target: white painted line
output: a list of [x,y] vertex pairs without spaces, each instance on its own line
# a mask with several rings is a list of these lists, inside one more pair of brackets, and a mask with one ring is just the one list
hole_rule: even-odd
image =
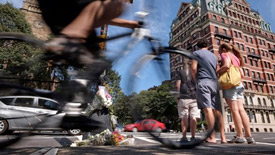
[[56,155],[58,151],[58,148],[54,148],[50,150],[44,155]]
[[275,139],[275,137],[271,137],[269,138],[262,138],[265,139]]
[[135,137],[135,138],[145,141],[156,144],[160,144],[160,142],[153,140],[143,137]]
[[30,154],[31,155],[40,155],[44,154],[50,150],[50,148],[45,148],[41,149]]
[[[264,145],[275,146],[275,144],[269,143],[260,142],[256,142],[256,144],[260,144]],[[253,145],[252,143],[251,145]]]

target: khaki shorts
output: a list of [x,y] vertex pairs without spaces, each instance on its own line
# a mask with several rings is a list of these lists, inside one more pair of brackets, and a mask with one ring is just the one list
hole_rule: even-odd
[[190,118],[200,118],[200,111],[197,106],[197,101],[194,99],[180,99],[178,105],[178,110],[179,118],[188,118],[190,114]]

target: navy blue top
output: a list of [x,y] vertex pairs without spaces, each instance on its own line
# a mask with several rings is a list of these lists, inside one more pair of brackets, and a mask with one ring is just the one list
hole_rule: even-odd
[[202,79],[217,79],[216,73],[217,63],[217,58],[214,53],[213,53],[208,50],[202,49],[204,50],[200,50],[193,52],[194,56],[199,57],[203,62],[204,60],[204,65],[201,65],[198,61],[197,73],[196,78],[197,76],[197,80]]

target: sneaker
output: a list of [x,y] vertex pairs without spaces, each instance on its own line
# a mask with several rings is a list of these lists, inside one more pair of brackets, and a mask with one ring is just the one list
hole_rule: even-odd
[[248,144],[256,144],[256,142],[253,137],[247,137],[246,140]]
[[196,140],[195,137],[191,137],[190,141],[192,142]]
[[231,138],[230,142],[229,140],[228,143],[245,143],[246,141],[247,140],[243,137],[244,138],[237,137],[239,136],[234,136],[232,140]]
[[182,137],[180,140],[180,142],[184,143],[189,142],[187,138],[188,137]]

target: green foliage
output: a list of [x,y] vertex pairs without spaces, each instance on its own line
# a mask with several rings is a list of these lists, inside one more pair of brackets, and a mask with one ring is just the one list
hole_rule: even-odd
[[172,85],[168,84],[163,84],[156,88],[157,89],[151,90],[143,91],[138,94],[133,94],[129,96],[124,96],[123,99],[117,101],[117,105],[116,103],[114,110],[116,116],[117,115],[120,122],[124,123],[125,124],[132,123],[137,120],[141,120],[146,118],[150,118],[155,119],[162,122],[170,122],[169,126],[170,125],[173,127],[177,126],[178,122],[178,118],[177,105],[176,98],[169,93],[169,89],[170,91],[172,87]]
[[117,117],[118,115],[118,122],[124,124],[128,124],[133,122],[134,121],[132,117],[130,104],[131,104],[130,98],[128,96],[122,95],[123,96],[119,98],[113,108],[114,108],[114,113]]
[[114,105],[118,99],[123,95],[123,93],[120,86],[121,76],[115,71],[111,70],[107,70],[106,73],[105,77],[104,78],[104,85],[112,97],[113,101]]
[[8,4],[0,4],[0,32],[20,32],[30,34],[32,33],[29,23],[27,23],[25,19],[25,15],[18,9],[14,8],[11,4],[7,3]]
[[[16,41],[2,40],[0,43],[0,64],[6,64],[5,71],[13,76],[22,78],[27,79],[38,79],[42,81],[45,80],[50,80],[50,73],[47,69],[48,66],[46,61],[41,61],[38,56],[42,51],[38,48],[28,44]],[[32,35],[30,24],[25,20],[25,14],[18,9],[14,8],[12,5],[7,3],[8,4],[0,4],[0,32],[17,32],[24,33],[27,35]],[[38,86],[41,84],[36,84],[34,85]],[[26,80],[25,82],[22,84],[26,84]]]

